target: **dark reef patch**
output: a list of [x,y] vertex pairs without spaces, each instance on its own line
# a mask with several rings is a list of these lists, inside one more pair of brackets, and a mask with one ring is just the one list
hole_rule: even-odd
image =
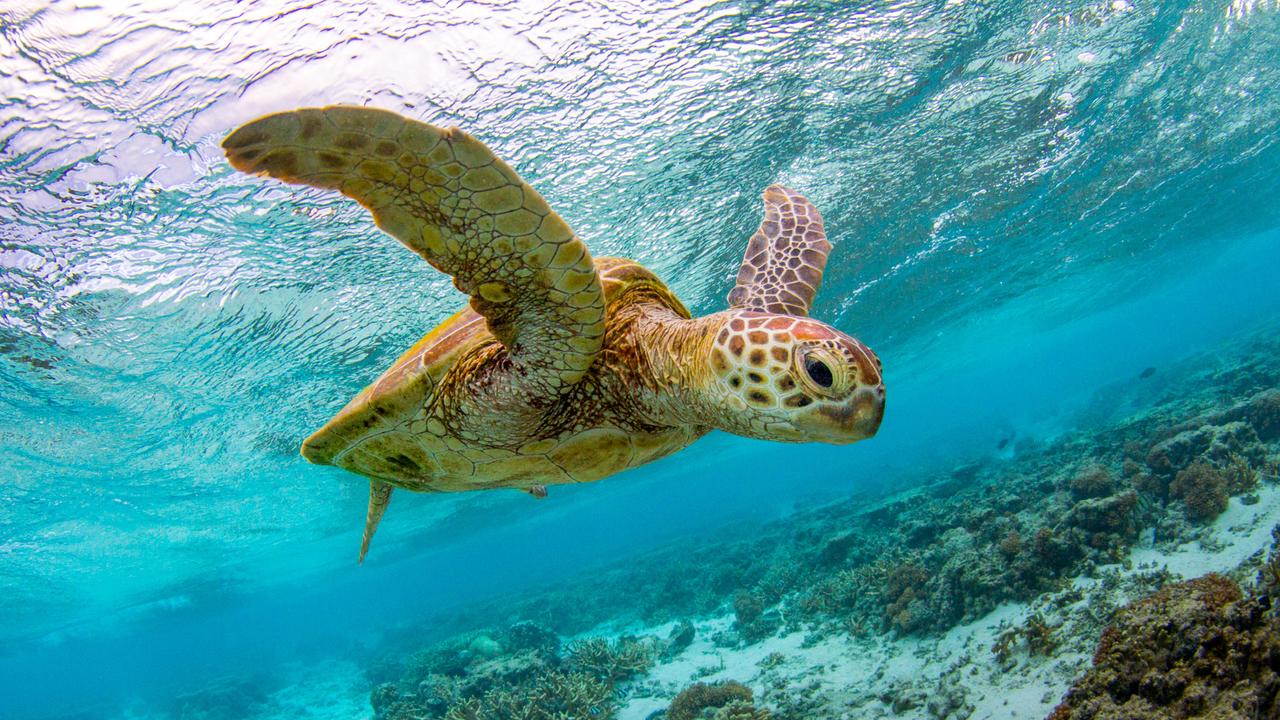
[[1236,583],[1220,575],[1212,574],[1192,580],[1168,585],[1153,595],[1123,608],[1100,638],[1093,666],[1074,685],[1049,720],[1114,720],[1147,718],[1237,720],[1280,717],[1280,624],[1268,595],[1244,595]]

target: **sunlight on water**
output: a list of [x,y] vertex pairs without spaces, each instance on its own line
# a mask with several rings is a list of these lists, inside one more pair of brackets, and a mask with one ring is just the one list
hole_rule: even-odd
[[[1048,1],[819,3],[679,2],[29,2],[0,3],[0,567],[0,654],[18,667],[28,651],[57,667],[60,649],[99,659],[146,631],[176,646],[187,621],[206,640],[239,621],[256,626],[282,614],[281,646],[307,636],[313,621],[349,640],[433,608],[557,578],[696,529],[786,516],[795,505],[873,491],[912,469],[951,466],[1017,432],[1049,439],[1065,432],[1098,386],[1176,361],[1274,317],[1280,157],[1280,5],[1271,0],[1202,2]],[[835,249],[813,315],[865,340],[884,359],[891,401],[881,438],[850,448],[773,446],[715,434],[682,455],[606,483],[559,489],[538,506],[512,492],[398,498],[368,568],[353,567],[367,489],[356,477],[301,461],[297,445],[397,356],[466,301],[446,279],[378,232],[362,209],[340,196],[285,187],[232,172],[217,145],[229,130],[265,112],[336,103],[376,106],[474,133],[532,183],[598,255],[631,257],[658,273],[696,314],[722,310],[767,185],[780,181],[805,193],[822,211]],[[135,676],[85,684],[85,703],[102,702]],[[274,640],[226,644],[227,657]],[[44,696],[17,706],[37,718]],[[143,652],[128,667],[165,664]]]

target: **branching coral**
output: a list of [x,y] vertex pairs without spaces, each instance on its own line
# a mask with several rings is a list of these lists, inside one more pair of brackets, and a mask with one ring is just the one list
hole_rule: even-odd
[[372,693],[371,702],[376,720],[606,720],[615,714],[615,683],[646,671],[652,665],[653,645],[651,639],[623,638],[611,642],[600,637],[575,641],[561,655],[559,637],[538,625],[526,622],[514,625],[505,632],[468,633],[452,637],[416,654],[398,684],[380,684]]
[[1009,661],[1020,639],[1024,642],[1029,656],[1046,656],[1051,654],[1058,644],[1053,633],[1054,629],[1039,613],[1032,613],[1022,626],[1008,629],[998,635],[992,649],[998,661],[1002,663]]
[[576,641],[569,645],[567,653],[567,664],[574,671],[588,676],[612,686],[616,683],[646,672],[653,664],[654,652],[652,642],[631,637],[622,637],[611,643],[603,638],[592,638]]
[[607,720],[615,715],[616,711],[612,690],[607,684],[585,674],[554,671],[540,675],[533,683],[523,685],[503,685],[490,689],[480,696],[463,702],[451,708],[444,716],[444,720]]

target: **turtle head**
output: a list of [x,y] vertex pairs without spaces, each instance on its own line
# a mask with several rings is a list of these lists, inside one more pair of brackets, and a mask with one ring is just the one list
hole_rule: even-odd
[[710,390],[719,409],[716,426],[733,433],[761,439],[797,442],[817,441],[843,445],[874,436],[883,418],[885,395],[880,362],[876,355],[859,341],[822,322],[805,317],[750,311],[729,311],[712,344],[710,363],[713,375]]

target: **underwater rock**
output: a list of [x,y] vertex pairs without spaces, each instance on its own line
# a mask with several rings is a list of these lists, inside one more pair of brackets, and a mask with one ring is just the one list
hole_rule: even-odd
[[481,633],[473,632],[443,640],[410,656],[406,662],[404,672],[401,678],[401,686],[413,687],[433,674],[452,675],[464,675],[467,669],[477,659],[471,654],[470,646],[472,642]]
[[531,650],[547,656],[557,656],[560,651],[560,638],[555,633],[536,623],[526,621],[517,623],[509,628],[504,637],[505,644],[511,652],[517,652],[521,650]]
[[1210,574],[1197,579],[1169,585],[1149,597],[1119,610],[1114,622],[1102,633],[1092,667],[1075,683],[1049,720],[1135,720],[1143,718],[1177,718],[1247,719],[1280,717],[1280,621],[1263,598],[1244,597],[1238,585],[1223,576]]
[[666,713],[666,720],[698,720],[704,716],[704,711],[708,709],[722,709],[735,704],[753,706],[753,694],[750,688],[736,681],[727,680],[709,684],[700,682],[692,685],[679,693],[673,700]]
[[925,586],[929,579],[928,572],[917,565],[909,563],[892,568],[886,578],[882,598],[885,603],[884,618],[887,627],[900,633],[907,634],[926,625],[927,611]]
[[1179,472],[1197,460],[1205,460],[1218,467],[1223,467],[1239,458],[1252,465],[1259,465],[1266,461],[1266,450],[1259,442],[1260,438],[1251,425],[1241,421],[1234,421],[1224,424],[1206,424],[1192,430],[1185,430],[1153,446],[1147,458],[1147,464],[1154,474],[1170,480]]
[[925,708],[933,720],[963,720],[972,716],[975,707],[968,701],[967,684],[959,668],[954,668],[938,678],[925,703]]
[[175,697],[168,703],[170,716],[184,720],[236,720],[254,715],[269,700],[261,678],[224,677],[212,680],[201,689]]
[[1258,393],[1247,400],[1213,417],[1215,423],[1222,424],[1238,421],[1246,422],[1254,431],[1260,440],[1268,442],[1280,439],[1280,389],[1270,389]]
[[663,652],[663,656],[668,659],[677,656],[690,646],[696,637],[696,628],[689,620],[681,620],[672,629],[666,642],[666,646]]
[[997,548],[1001,554],[1008,559],[1012,559],[1018,556],[1022,552],[1024,545],[1021,535],[1016,529],[1009,531],[1002,540],[998,543]]
[[472,656],[478,658],[494,658],[503,653],[502,645],[487,635],[479,635],[469,644],[468,649]]
[[1083,556],[1082,545],[1077,538],[1073,537],[1079,531],[1072,531],[1056,532],[1048,527],[1041,527],[1036,532],[1031,543],[1031,547],[1036,559],[1041,562],[1043,567],[1052,572],[1060,571],[1069,567]]
[[825,544],[819,554],[817,559],[820,564],[828,566],[840,564],[846,560],[851,549],[857,545],[860,536],[853,532],[846,532],[831,539]]
[[533,650],[524,650],[517,653],[498,657],[473,665],[464,677],[457,694],[465,696],[476,695],[485,688],[505,684],[519,684],[527,682],[551,670],[556,664],[555,660]]
[[1069,517],[1070,524],[1090,532],[1113,533],[1124,535],[1130,534],[1135,530],[1134,521],[1134,511],[1137,505],[1137,494],[1130,491],[1108,497],[1083,500],[1072,506]]

